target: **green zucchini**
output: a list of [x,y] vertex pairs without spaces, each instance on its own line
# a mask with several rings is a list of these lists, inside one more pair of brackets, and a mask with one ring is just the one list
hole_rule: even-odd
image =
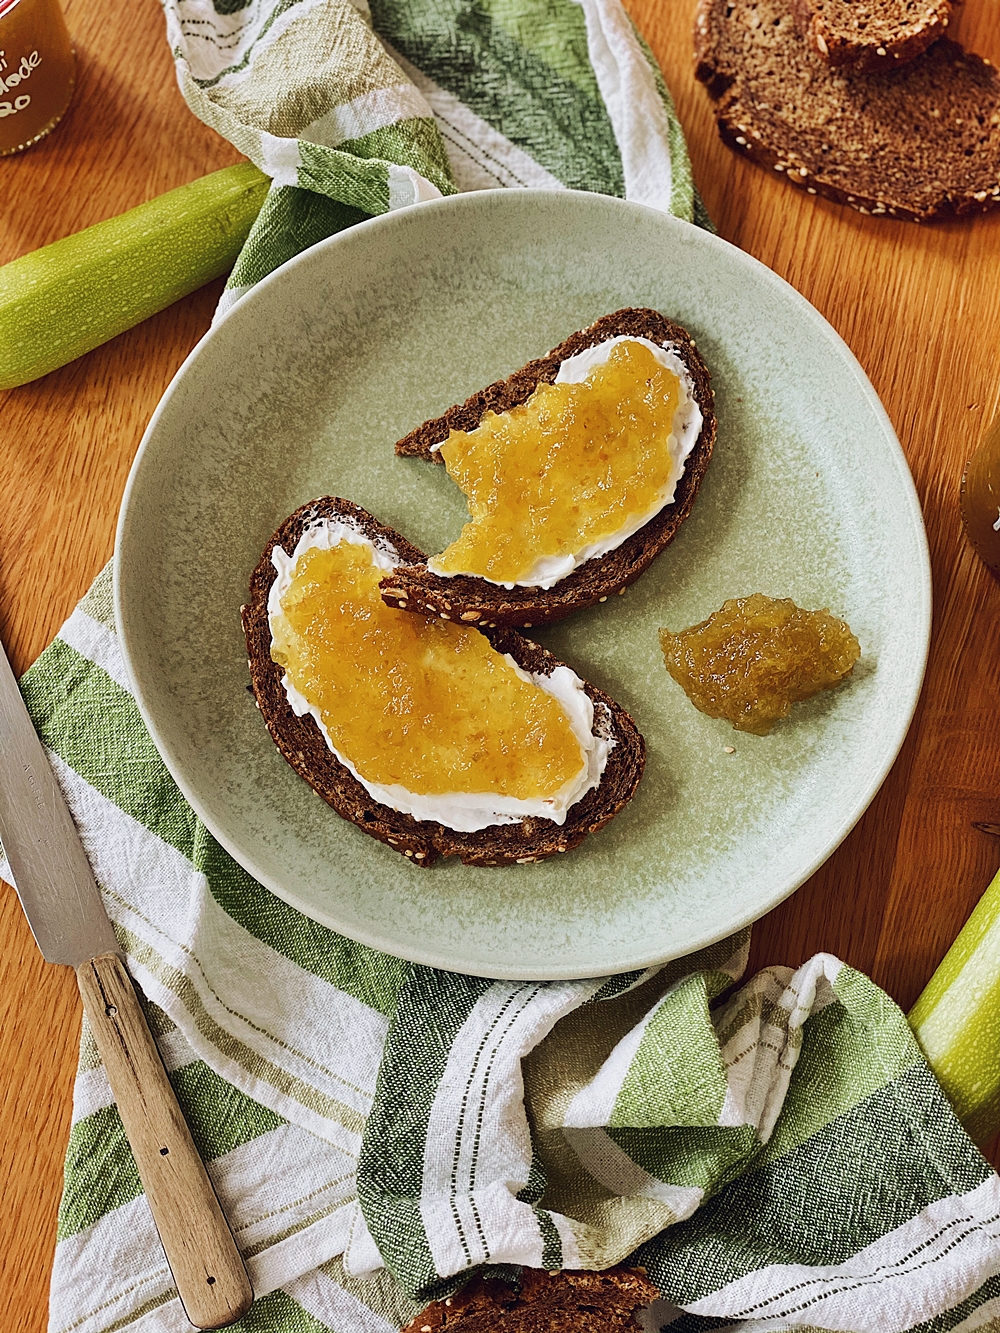
[[995,877],[908,1016],[919,1045],[972,1139],[983,1145],[1000,1130],[1000,873]]
[[215,172],[168,192],[136,208],[57,241],[0,267],[0,390],[30,382],[93,349],[231,269],[267,194],[269,179],[249,162]]

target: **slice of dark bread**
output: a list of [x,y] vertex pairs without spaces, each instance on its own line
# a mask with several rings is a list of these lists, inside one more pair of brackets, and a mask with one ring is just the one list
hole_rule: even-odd
[[[585,689],[595,706],[595,733],[615,738],[600,782],[569,809],[564,825],[538,816],[469,833],[458,832],[439,823],[416,819],[377,802],[331,751],[312,716],[295,716],[282,685],[283,668],[272,660],[267,601],[276,573],[270,555],[277,544],[291,555],[305,529],[320,519],[338,519],[354,526],[370,540],[389,543],[403,561],[421,565],[426,556],[397,533],[348,500],[326,497],[301,507],[284,522],[267,545],[251,579],[249,600],[241,610],[251,679],[258,706],[274,742],[292,768],[342,816],[420,866],[428,866],[439,856],[458,856],[468,865],[496,866],[539,861],[571,849],[614,817],[633,796],[645,766],[644,741],[630,715],[600,689],[585,683]],[[561,663],[542,647],[507,629],[484,633],[498,652],[509,654],[526,672],[548,676]]]
[[792,0],[792,8],[799,30],[823,59],[833,66],[849,65],[856,69],[887,69],[915,58],[943,35],[948,26],[957,0]]
[[695,25],[696,72],[713,97],[720,134],[725,142],[798,187],[868,213],[921,221],[987,210],[1000,200],[1000,78],[992,65],[944,38],[915,59],[883,73],[832,69],[809,45],[795,25],[790,0],[699,0]]
[[403,1333],[438,1333],[442,1330],[452,1330],[456,1333],[622,1333],[639,1328],[634,1314],[659,1299],[659,1292],[640,1269],[619,1267],[600,1272],[564,1270],[550,1273],[534,1269],[522,1269],[520,1288],[499,1279],[475,1278],[451,1298],[432,1303],[409,1323]]
[[584,330],[574,333],[544,357],[530,362],[506,378],[474,393],[467,401],[422,424],[395,445],[397,455],[444,462],[432,446],[447,440],[451,430],[471,431],[489,410],[499,414],[525,402],[540,382],[553,383],[564,359],[618,335],[632,335],[670,346],[688,369],[703,418],[703,427],[676,486],[674,500],[616,549],[587,561],[548,590],[529,587],[505,588],[473,576],[441,577],[422,565],[389,575],[383,582],[383,598],[389,605],[493,627],[529,628],[557,620],[608,598],[634,581],[675,536],[692,507],[709,462],[717,432],[710,375],[689,333],[674,321],[651,309],[623,309],[601,318]]

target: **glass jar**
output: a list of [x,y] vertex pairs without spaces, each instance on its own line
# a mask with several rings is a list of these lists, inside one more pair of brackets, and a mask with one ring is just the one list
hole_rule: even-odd
[[75,58],[59,0],[0,0],[0,156],[12,154],[30,146],[48,133],[61,119],[69,104],[75,81]]
[[968,464],[961,486],[961,503],[962,515],[969,539],[985,563],[996,573],[1000,575],[1000,416],[987,431],[979,447]]

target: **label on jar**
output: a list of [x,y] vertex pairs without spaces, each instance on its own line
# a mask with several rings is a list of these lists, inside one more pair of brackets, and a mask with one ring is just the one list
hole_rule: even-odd
[[65,113],[74,85],[74,55],[59,0],[17,0],[13,5],[0,0],[0,157],[27,147],[49,131]]
[[[15,69],[9,69],[5,51],[0,51],[0,98],[7,96],[16,88],[28,79],[41,62],[40,53],[36,50],[22,57]],[[31,97],[26,93],[21,93],[14,96],[12,100],[0,100],[0,119],[9,116],[25,109],[30,105]]]

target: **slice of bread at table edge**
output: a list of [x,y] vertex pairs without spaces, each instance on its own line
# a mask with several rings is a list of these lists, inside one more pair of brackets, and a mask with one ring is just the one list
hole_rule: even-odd
[[949,24],[957,0],[792,0],[792,9],[799,29],[819,55],[830,65],[876,70],[889,68],[915,58],[943,35]]
[[674,499],[612,552],[588,560],[548,590],[530,587],[508,589],[473,575],[442,577],[420,565],[386,576],[381,591],[387,604],[476,624],[529,628],[552,622],[602,601],[634,582],[674,537],[689,514],[710,460],[716,435],[716,421],[710,375],[689,333],[678,323],[651,309],[623,309],[601,318],[587,328],[573,334],[544,357],[529,362],[505,379],[480,390],[437,418],[424,422],[395,445],[397,455],[444,463],[432,446],[446,441],[452,430],[473,431],[488,410],[500,414],[525,402],[540,383],[553,383],[564,359],[619,335],[644,337],[675,352],[688,370],[703,419],[702,428],[675,489]]
[[576,1270],[550,1271],[522,1268],[518,1286],[500,1278],[475,1277],[452,1297],[431,1303],[406,1326],[404,1333],[539,1333],[638,1333],[637,1312],[660,1298],[659,1290],[649,1281],[643,1269],[620,1266],[599,1272]]
[[[440,856],[459,856],[466,865],[497,866],[540,861],[574,847],[613,818],[633,796],[645,766],[645,743],[630,715],[601,690],[584,681],[584,689],[595,705],[595,728],[615,737],[599,784],[569,808],[564,825],[539,817],[527,817],[519,823],[497,825],[475,832],[458,832],[434,821],[420,820],[377,802],[335,756],[311,715],[295,716],[282,684],[283,668],[272,660],[267,602],[276,571],[270,555],[277,544],[291,555],[306,528],[322,518],[347,522],[370,540],[388,541],[406,564],[421,565],[427,557],[399,534],[379,522],[365,510],[344,499],[325,497],[301,507],[282,524],[266,547],[251,579],[249,600],[241,610],[251,679],[258,706],[273,740],[288,763],[338,814],[424,868]],[[562,663],[545,649],[511,630],[482,631],[497,651],[510,655],[525,672],[548,676]]]
[[883,73],[830,67],[811,47],[796,27],[790,0],[699,0],[695,26],[696,74],[713,97],[720,136],[729,145],[794,186],[864,212],[920,222],[990,209],[1000,201],[1000,77],[992,65],[948,39],[939,40],[920,56]]

